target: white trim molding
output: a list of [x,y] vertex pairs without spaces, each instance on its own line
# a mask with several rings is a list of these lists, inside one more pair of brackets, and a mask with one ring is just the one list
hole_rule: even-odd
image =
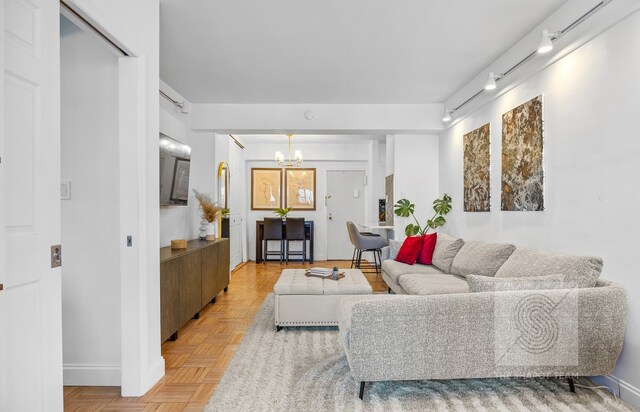
[[63,384],[66,386],[120,386],[121,382],[121,369],[119,365],[80,364],[63,364]]
[[637,409],[640,409],[640,389],[621,379],[613,375],[608,375],[606,376],[598,376],[590,377],[589,380],[598,385],[602,385],[611,388],[618,397]]

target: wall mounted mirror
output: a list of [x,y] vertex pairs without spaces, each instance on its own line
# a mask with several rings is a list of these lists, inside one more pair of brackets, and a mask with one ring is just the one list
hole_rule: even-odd
[[229,189],[230,177],[228,164],[225,162],[220,162],[218,169],[218,201],[221,206],[225,208],[228,208]]

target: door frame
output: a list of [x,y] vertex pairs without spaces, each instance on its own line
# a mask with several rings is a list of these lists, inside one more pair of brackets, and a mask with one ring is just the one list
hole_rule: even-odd
[[[119,170],[120,262],[121,358],[120,383],[122,396],[143,396],[164,374],[164,358],[153,359],[152,347],[157,345],[157,352],[160,353],[159,318],[157,328],[150,325],[149,310],[150,303],[159,299],[159,290],[151,292],[150,281],[154,275],[148,265],[148,259],[153,257],[150,252],[154,239],[149,239],[148,232],[149,225],[148,200],[150,177],[147,172],[148,151],[152,149],[147,139],[147,91],[146,56],[135,42],[122,32],[102,10],[89,0],[61,0],[64,4],[127,54],[119,59]],[[133,243],[131,247],[127,246],[127,236],[132,236]],[[152,333],[157,329],[158,334]]]
[[[327,260],[330,260],[328,246],[329,244],[328,227],[327,221],[328,217],[327,201],[326,196],[328,192],[328,176],[330,172],[364,172],[365,181],[364,185],[365,189],[364,215],[366,220],[369,218],[368,213],[370,197],[370,188],[367,170],[360,167],[349,168],[345,167],[336,168],[332,167],[325,170],[325,175],[324,188],[325,198],[322,206],[324,214],[323,224],[325,225],[325,230],[326,234],[325,239],[325,249],[327,252]],[[357,224],[359,222],[353,222]]]

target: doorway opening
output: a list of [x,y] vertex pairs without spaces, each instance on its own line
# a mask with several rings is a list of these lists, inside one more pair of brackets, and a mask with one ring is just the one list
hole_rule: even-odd
[[119,58],[123,55],[77,20],[60,14],[61,183],[61,238],[63,247],[62,288],[63,385],[68,386],[121,386],[121,299],[119,229],[120,216],[119,157]]

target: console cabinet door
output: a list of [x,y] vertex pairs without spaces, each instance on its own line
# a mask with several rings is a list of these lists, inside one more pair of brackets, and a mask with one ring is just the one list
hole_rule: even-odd
[[202,249],[202,292],[201,297],[202,305],[204,306],[214,298],[217,294],[216,283],[216,279],[218,275],[218,242]]
[[201,270],[202,263],[200,250],[190,253],[179,259],[182,264],[180,272],[179,292],[180,294],[180,325],[183,325],[197,313],[202,308],[201,295]]
[[181,258],[174,259],[162,262],[160,268],[160,290],[161,322],[161,337],[163,342],[169,338],[172,334],[178,330],[181,325],[180,320],[180,272]]
[[218,270],[216,278],[216,294],[218,293],[228,286],[229,282],[230,260],[230,244],[229,239],[224,239],[218,243]]

